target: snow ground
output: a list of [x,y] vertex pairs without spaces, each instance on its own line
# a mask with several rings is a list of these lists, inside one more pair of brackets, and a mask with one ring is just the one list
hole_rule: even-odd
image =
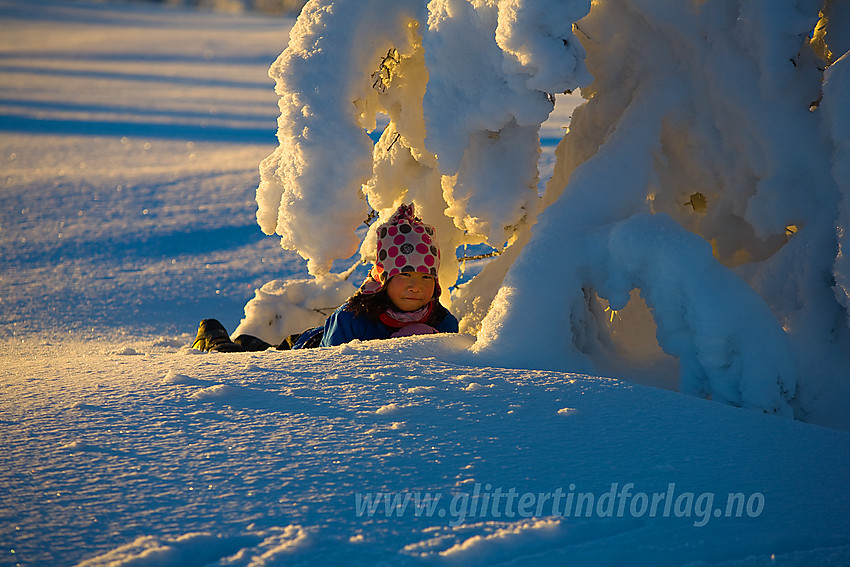
[[173,332],[189,330],[204,314],[214,312],[234,326],[254,288],[278,275],[300,269],[293,255],[281,251],[275,238],[265,237],[256,225],[252,211],[258,161],[273,148],[276,107],[273,83],[265,74],[287,32],[288,21],[203,15],[207,29],[197,28],[199,15],[132,4],[110,7],[103,4],[2,2],[3,58],[0,106],[5,204],[2,209],[3,336],[32,332],[64,333],[75,331],[98,337],[120,331]]
[[[267,69],[285,44],[289,20],[183,11],[136,4],[0,0],[0,153],[4,199],[0,212],[0,414],[5,450],[0,453],[0,565],[258,565],[305,564],[850,565],[849,434],[615,380],[552,372],[482,367],[465,352],[467,337],[419,337],[289,353],[199,354],[186,348],[199,319],[214,315],[233,329],[254,289],[270,279],[305,275],[304,262],[261,233],[254,219],[258,162],[273,150],[277,109]],[[601,505],[588,517],[559,517],[541,494],[594,494],[599,505],[616,482],[616,493],[632,482],[631,494],[665,494],[672,483],[678,504],[667,513],[640,514],[640,497],[624,500],[624,514]],[[357,494],[444,495],[433,513],[357,513]],[[531,515],[502,507],[478,514],[498,489],[533,498]],[[570,112],[561,104],[544,131],[544,169]],[[741,492],[753,507],[740,517],[725,517],[726,494]]]

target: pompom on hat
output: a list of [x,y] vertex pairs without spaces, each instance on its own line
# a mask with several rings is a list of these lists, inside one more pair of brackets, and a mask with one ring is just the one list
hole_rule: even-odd
[[[377,250],[375,262],[366,279],[360,287],[360,292],[364,294],[378,293],[393,276],[403,272],[417,272],[429,274],[437,278],[440,261],[440,253],[434,228],[414,216],[414,204],[406,205],[402,204],[388,221],[377,228]],[[439,283],[437,282],[435,293],[439,294]]]

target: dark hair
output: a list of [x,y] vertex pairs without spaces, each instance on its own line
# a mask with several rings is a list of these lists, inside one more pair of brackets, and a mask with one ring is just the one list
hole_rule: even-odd
[[[378,323],[380,314],[390,309],[395,307],[388,295],[385,287],[373,294],[365,294],[359,291],[357,292],[346,301],[344,309],[352,313],[356,316],[364,315]],[[437,290],[435,286],[435,293],[432,300],[436,303],[427,324],[435,326],[443,320],[448,312],[448,310],[440,304],[437,296]]]

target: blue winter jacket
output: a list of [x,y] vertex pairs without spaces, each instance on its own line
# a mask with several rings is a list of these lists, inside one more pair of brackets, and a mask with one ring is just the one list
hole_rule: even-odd
[[[343,304],[328,317],[323,327],[317,327],[304,332],[292,347],[293,349],[304,348],[305,343],[317,334],[323,332],[321,346],[334,346],[343,344],[356,339],[363,340],[388,339],[397,330],[389,327],[364,315],[355,315],[351,312],[344,309],[346,304]],[[445,317],[435,327],[438,332],[458,333],[458,320],[449,312],[445,310]]]

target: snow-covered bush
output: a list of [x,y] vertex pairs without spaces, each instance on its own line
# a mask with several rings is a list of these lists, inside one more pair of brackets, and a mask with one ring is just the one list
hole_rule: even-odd
[[[598,3],[578,26],[594,81],[581,91],[590,100],[574,113],[570,131],[557,150],[558,163],[544,199],[547,204],[529,242],[510,269],[497,302],[485,320],[475,350],[509,363],[528,359],[530,347],[546,355],[550,365],[595,370],[612,354],[606,328],[598,335],[587,330],[607,326],[586,296],[591,291],[607,300],[614,310],[625,307],[634,288],[653,312],[660,348],[680,359],[681,389],[738,404],[790,415],[789,400],[801,410],[834,413],[823,406],[827,391],[847,393],[848,359],[847,311],[835,299],[832,288],[845,269],[835,263],[837,211],[842,196],[837,184],[848,178],[837,171],[850,159],[835,125],[848,123],[833,115],[850,105],[850,90],[828,85],[843,65],[831,67],[820,108],[814,107],[821,96],[822,62],[806,43],[818,19],[819,2],[646,2],[610,0]],[[547,312],[548,327],[530,338],[526,329]],[[695,246],[691,232],[703,237],[705,246]]]
[[268,282],[255,292],[255,296],[245,305],[245,317],[231,335],[235,338],[242,334],[254,336],[274,345],[280,344],[290,334],[297,333],[322,324],[328,316],[357,289],[341,274],[328,274],[314,279],[275,280]]
[[[831,400],[847,400],[850,366],[848,234],[848,61],[834,50],[847,48],[850,13],[845,4],[813,0],[599,0],[435,0],[314,0],[307,4],[292,31],[288,46],[270,71],[280,95],[279,148],[261,164],[258,224],[305,258],[311,273],[322,278],[335,260],[359,252],[368,261],[374,252],[374,234],[361,241],[354,233],[371,207],[386,217],[401,202],[415,201],[419,213],[437,228],[445,259],[440,276],[445,291],[455,283],[458,270],[450,252],[465,244],[486,243],[503,253],[470,281],[443,298],[462,319],[462,330],[478,333],[473,352],[505,366],[536,366],[593,372],[651,365],[671,355],[679,361],[680,389],[737,405],[825,420],[837,414]],[[574,113],[570,130],[557,149],[557,167],[542,199],[537,197],[538,128],[552,110],[551,93],[580,87],[587,102]],[[655,333],[658,341],[638,357],[618,324],[629,313],[638,313],[636,337]],[[382,115],[389,122],[374,146],[368,136]]]

